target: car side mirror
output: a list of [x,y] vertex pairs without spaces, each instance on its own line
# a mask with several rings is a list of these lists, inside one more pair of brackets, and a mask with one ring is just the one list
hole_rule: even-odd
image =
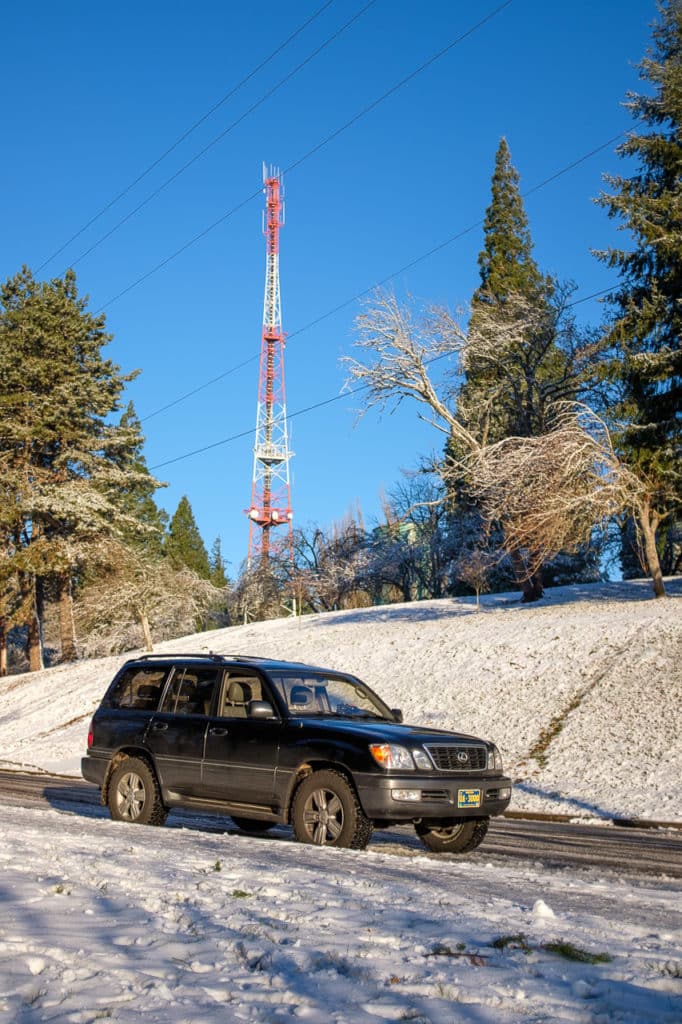
[[401,709],[397,708],[392,708],[391,713],[396,721],[399,723],[403,723],[403,713]]
[[247,709],[248,717],[256,719],[267,719],[275,717],[272,705],[268,702],[264,701],[253,700],[249,702]]

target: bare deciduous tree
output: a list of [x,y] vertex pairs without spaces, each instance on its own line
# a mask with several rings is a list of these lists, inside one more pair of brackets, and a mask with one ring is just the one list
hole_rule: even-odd
[[623,513],[631,513],[642,532],[646,558],[657,596],[664,592],[661,571],[655,544],[655,528],[650,525],[651,503],[646,482],[632,472],[617,456],[606,425],[585,406],[566,405],[561,408],[551,431],[537,438],[509,438],[483,449],[470,460],[470,479],[473,492],[478,495],[487,520],[500,523],[503,529],[503,548],[507,553],[524,552],[529,573],[562,550],[574,550],[588,541],[594,526]]
[[155,559],[117,542],[106,542],[92,553],[91,564],[97,564],[96,576],[84,586],[75,605],[76,619],[79,634],[85,638],[81,644],[83,656],[91,656],[117,652],[139,646],[141,638],[147,650],[153,650],[153,642],[196,631],[199,623],[224,596],[223,592],[187,568],[175,569],[167,559]]
[[454,571],[457,578],[474,590],[476,597],[476,608],[480,608],[480,594],[489,590],[489,583],[491,571],[497,561],[491,554],[480,549],[475,549],[464,552],[455,564]]
[[[587,409],[565,401],[597,353],[597,342],[564,346],[565,379],[558,391],[554,374],[551,392],[543,396],[546,432],[536,436],[512,437],[487,445],[487,431],[467,428],[457,413],[458,382],[469,359],[498,359],[496,344],[504,360],[520,342],[519,327],[523,315],[532,318],[535,314],[523,298],[509,300],[516,304],[507,329],[496,335],[494,319],[478,318],[478,328],[467,335],[445,309],[431,309],[425,318],[417,319],[391,295],[376,293],[358,320],[358,347],[369,354],[366,363],[347,356],[349,382],[366,388],[365,409],[394,407],[408,396],[430,412],[422,417],[454,440],[460,457],[435,466],[446,480],[448,474],[464,474],[482,500],[488,524],[499,523],[504,531],[503,550],[510,555],[519,583],[531,581],[543,562],[563,550],[574,550],[587,541],[594,526],[612,516],[631,510],[641,531],[645,556],[657,596],[665,593],[655,543],[656,522],[647,481],[635,475],[620,462],[603,423]],[[439,388],[429,374],[429,365],[446,356],[450,359]],[[530,599],[537,595],[538,587],[531,587]]]

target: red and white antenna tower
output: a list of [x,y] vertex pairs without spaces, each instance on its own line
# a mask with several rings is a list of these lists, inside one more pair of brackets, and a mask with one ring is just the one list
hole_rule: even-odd
[[[268,562],[272,554],[283,549],[292,558],[292,518],[289,470],[290,453],[288,443],[284,375],[285,336],[282,329],[279,272],[279,231],[284,222],[283,185],[279,169],[270,167],[269,172],[264,163],[263,176],[266,207],[263,226],[266,239],[266,265],[265,288],[252,485],[251,505],[247,512],[250,521],[248,559],[248,567],[253,568]],[[287,536],[276,543],[270,535],[274,527],[285,527]]]

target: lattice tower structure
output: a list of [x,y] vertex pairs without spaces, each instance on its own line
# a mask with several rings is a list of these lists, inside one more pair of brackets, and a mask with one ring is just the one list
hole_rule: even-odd
[[[266,203],[263,226],[266,243],[266,273],[253,468],[251,503],[247,513],[250,522],[248,556],[249,569],[268,564],[274,555],[293,560],[293,534],[289,461],[292,454],[289,450],[286,409],[284,363],[285,337],[282,327],[279,267],[279,232],[284,223],[283,185],[280,171],[275,168],[266,169],[264,164],[263,175]],[[282,528],[277,539],[271,535],[277,527]]]

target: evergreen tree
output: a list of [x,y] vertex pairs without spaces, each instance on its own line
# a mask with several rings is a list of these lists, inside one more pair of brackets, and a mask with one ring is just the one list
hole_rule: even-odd
[[632,234],[633,248],[611,248],[596,255],[620,274],[620,287],[609,297],[615,308],[609,334],[614,356],[608,369],[614,388],[611,410],[614,422],[625,425],[616,429],[619,450],[648,487],[648,506],[638,524],[643,536],[646,557],[657,595],[664,594],[658,550],[665,547],[665,530],[672,525],[682,506],[680,459],[682,452],[682,426],[679,416],[682,399],[682,353],[679,340],[682,332],[682,99],[682,1],[662,0],[653,32],[654,47],[639,66],[641,79],[651,87],[646,94],[630,93],[627,105],[638,124],[617,152],[637,165],[631,176],[609,176],[605,179],[613,192],[603,193],[597,201]]
[[226,572],[225,563],[222,554],[220,535],[215,540],[212,546],[209,562],[210,566],[210,579],[214,586],[220,589],[225,589],[228,585],[228,578]]
[[532,254],[532,243],[528,222],[519,189],[520,176],[511,162],[511,154],[505,137],[499,142],[491,185],[491,202],[486,211],[484,222],[484,249],[479,253],[478,260],[481,282],[473,298],[474,314],[477,304],[505,300],[512,292],[534,298],[539,296],[548,283],[539,271]]
[[149,472],[143,452],[144,440],[141,430],[141,424],[131,401],[120,418],[120,449],[114,454],[115,462],[127,475],[126,484],[117,491],[116,502],[130,525],[122,531],[122,538],[125,542],[144,550],[149,556],[159,558],[164,555],[164,537],[168,521],[168,514],[156,505],[154,494],[160,485]]
[[126,442],[126,432],[108,419],[118,408],[121,391],[133,375],[124,376],[116,365],[103,357],[101,350],[110,340],[103,317],[88,313],[85,299],[78,296],[74,272],[45,283],[36,282],[27,267],[0,287],[0,459],[1,463],[0,542],[6,553],[4,603],[9,622],[26,626],[30,669],[42,667],[41,622],[45,599],[53,592],[59,601],[62,654],[66,659],[76,656],[70,594],[73,577],[90,544],[134,523],[116,504],[116,494],[130,484],[136,470],[120,468],[116,460]]
[[188,567],[200,577],[207,580],[211,578],[211,569],[207,552],[194,517],[190,503],[187,496],[183,496],[170,522],[169,530],[166,540],[166,554],[177,568],[184,566]]
[[[484,446],[511,437],[536,437],[551,429],[558,402],[575,399],[594,373],[595,344],[592,338],[578,330],[567,306],[572,289],[541,273],[534,258],[530,230],[519,187],[519,175],[512,164],[509,148],[503,137],[496,154],[491,201],[484,220],[484,247],[479,256],[480,284],[473,297],[467,344],[463,352],[464,381],[457,395],[457,418]],[[446,464],[451,465],[450,501],[456,523],[456,531],[466,537],[469,548],[484,551],[495,542],[495,532],[480,536],[481,518],[468,496],[466,478],[456,469],[461,451],[451,439],[446,449]],[[526,600],[536,600],[544,592],[539,572],[529,575],[522,551],[511,555]]]

